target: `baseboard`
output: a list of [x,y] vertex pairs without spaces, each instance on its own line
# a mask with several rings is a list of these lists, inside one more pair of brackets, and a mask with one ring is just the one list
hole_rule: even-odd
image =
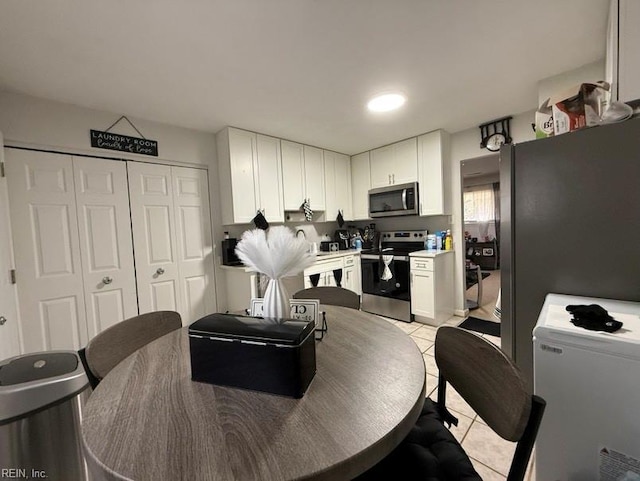
[[465,309],[461,310],[462,309],[456,309],[455,311],[454,309],[454,314],[459,317],[466,318],[469,314],[469,309]]

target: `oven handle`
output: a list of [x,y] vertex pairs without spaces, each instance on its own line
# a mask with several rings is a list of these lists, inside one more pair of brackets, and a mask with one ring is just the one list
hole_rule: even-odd
[[[382,256],[378,255],[370,254],[361,254],[361,259],[372,260],[381,260]],[[403,261],[408,262],[410,257],[406,256],[402,256],[394,255],[393,258],[394,261]]]
[[406,210],[408,209],[407,204],[407,190],[406,188],[402,190],[402,199],[403,209]]

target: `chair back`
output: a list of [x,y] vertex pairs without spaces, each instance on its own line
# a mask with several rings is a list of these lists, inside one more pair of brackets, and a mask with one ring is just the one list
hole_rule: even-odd
[[136,316],[120,322],[103,331],[90,340],[85,350],[86,362],[90,370],[97,379],[101,380],[119,363],[131,354],[152,341],[168,333],[178,329],[182,326],[180,313],[172,311],[157,311]]
[[[518,443],[507,481],[523,479],[546,403],[544,400],[532,394],[519,368],[497,346],[480,336],[461,328],[442,325],[437,331],[435,345],[435,358],[440,374],[440,384],[448,381],[454,388],[493,431],[506,440]],[[439,386],[438,404],[445,400],[439,397],[441,392],[444,399],[444,387]]]
[[312,287],[296,292],[293,296],[294,299],[319,299],[321,304],[340,306],[356,309],[360,309],[360,296],[351,290],[339,287],[327,286],[323,286],[319,287]]

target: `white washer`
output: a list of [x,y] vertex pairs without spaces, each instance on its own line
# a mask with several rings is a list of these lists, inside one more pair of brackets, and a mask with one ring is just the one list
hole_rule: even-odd
[[[547,481],[585,481],[589,480],[618,481],[640,480],[640,303],[553,294],[548,294],[533,332],[534,356],[534,392],[546,400],[547,404],[536,443],[536,479]],[[566,305],[598,304],[608,311],[611,316],[623,323],[623,328],[613,333],[590,331],[573,325]]]

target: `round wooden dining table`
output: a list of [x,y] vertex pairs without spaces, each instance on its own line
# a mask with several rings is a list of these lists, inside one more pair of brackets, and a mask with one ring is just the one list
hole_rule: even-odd
[[413,340],[397,327],[375,315],[343,307],[323,306],[329,328],[321,341],[316,341],[316,374],[304,396],[299,399],[191,381],[188,328],[177,330],[147,345],[121,362],[101,382],[89,398],[83,413],[82,436],[88,466],[93,480],[131,479],[136,480],[348,480],[367,470],[390,452],[407,434],[417,419],[424,401],[426,385],[423,357]]

